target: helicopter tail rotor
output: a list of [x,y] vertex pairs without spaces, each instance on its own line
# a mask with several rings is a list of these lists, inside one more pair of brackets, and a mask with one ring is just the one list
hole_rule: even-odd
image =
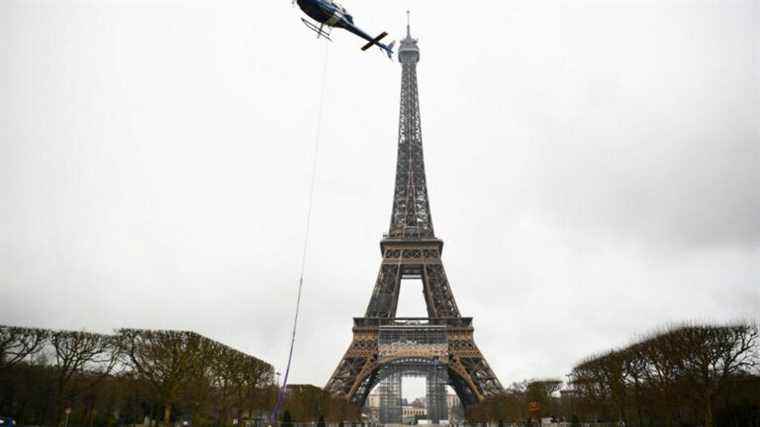
[[393,50],[393,46],[394,48],[395,41],[391,41],[385,50],[389,58],[392,60]]

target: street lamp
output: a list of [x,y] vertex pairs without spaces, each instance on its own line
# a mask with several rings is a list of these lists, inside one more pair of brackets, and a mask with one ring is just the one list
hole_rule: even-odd
[[276,372],[277,380],[277,385],[279,389],[280,386],[280,378],[281,374],[280,372]]

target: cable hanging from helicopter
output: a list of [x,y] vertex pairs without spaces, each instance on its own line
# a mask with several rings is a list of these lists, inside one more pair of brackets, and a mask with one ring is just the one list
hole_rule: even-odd
[[277,394],[276,400],[271,412],[269,426],[277,425],[277,419],[285,401],[296,341],[296,335],[299,318],[304,280],[304,276],[309,245],[311,224],[311,220],[316,181],[321,132],[327,82],[328,58],[328,44],[325,48],[321,81],[321,89],[319,98],[312,166],[309,188],[303,246],[297,291],[297,295],[286,366],[282,384],[278,384],[279,388]]
[[387,44],[381,43],[381,40],[389,34],[384,31],[374,38],[359,28],[354,23],[353,18],[344,7],[331,0],[294,0],[305,14],[317,22],[315,23],[301,17],[301,20],[308,28],[316,33],[318,38],[323,37],[331,41],[330,34],[332,28],[343,28],[368,42],[360,48],[364,51],[373,46],[377,46],[386,53],[389,58],[392,58],[394,41]]
[[[278,384],[279,388],[274,406],[270,415],[270,425],[276,425],[278,415],[284,404],[293,357],[304,281],[304,274],[309,243],[310,225],[317,169],[317,163],[326,85],[328,50],[326,46],[322,76],[322,85],[318,109],[317,124],[315,139],[314,153],[306,219],[306,225],[297,292],[297,296],[288,355],[285,372],[282,384]],[[363,52],[373,46],[377,46],[392,58],[394,42],[384,44],[380,42],[388,33],[384,32],[373,38],[354,25],[352,16],[341,6],[331,0],[294,0],[307,15],[317,21],[319,26],[303,18],[301,19],[307,27],[317,33],[317,37],[323,37],[330,41],[330,28],[342,28],[368,41],[362,48]]]

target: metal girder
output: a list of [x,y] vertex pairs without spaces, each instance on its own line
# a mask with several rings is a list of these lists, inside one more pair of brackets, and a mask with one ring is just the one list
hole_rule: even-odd
[[[400,45],[399,56],[402,67],[401,95],[395,189],[389,232],[381,242],[382,261],[371,297],[364,317],[354,319],[353,340],[324,389],[357,405],[363,405],[370,391],[379,383],[390,397],[400,392],[400,379],[390,375],[414,375],[413,359],[427,366],[437,362],[443,371],[426,369],[425,375],[440,375],[441,381],[428,376],[429,393],[443,396],[445,408],[445,384],[452,386],[465,408],[502,392],[503,388],[473,340],[471,318],[461,317],[441,260],[443,242],[434,235],[427,190],[422,142],[416,67],[419,57],[417,42],[408,34]],[[401,281],[406,278],[416,278],[422,281],[428,317],[420,319],[402,319],[396,317]],[[396,417],[396,409],[382,415],[388,419]],[[408,327],[404,333],[392,329],[388,327]],[[397,338],[380,339],[385,332]],[[440,409],[430,408],[437,414],[441,415]],[[391,405],[392,397],[386,403]]]

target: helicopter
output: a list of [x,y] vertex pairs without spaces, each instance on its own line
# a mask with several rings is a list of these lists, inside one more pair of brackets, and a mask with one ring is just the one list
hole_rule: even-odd
[[302,22],[311,30],[317,33],[317,38],[323,37],[332,42],[330,35],[331,28],[342,28],[368,41],[361,49],[364,51],[373,46],[377,46],[385,52],[392,59],[394,41],[386,45],[380,42],[389,33],[383,32],[374,38],[354,25],[353,18],[346,9],[332,0],[296,0],[301,10],[308,16],[316,21],[315,23],[301,17]]

